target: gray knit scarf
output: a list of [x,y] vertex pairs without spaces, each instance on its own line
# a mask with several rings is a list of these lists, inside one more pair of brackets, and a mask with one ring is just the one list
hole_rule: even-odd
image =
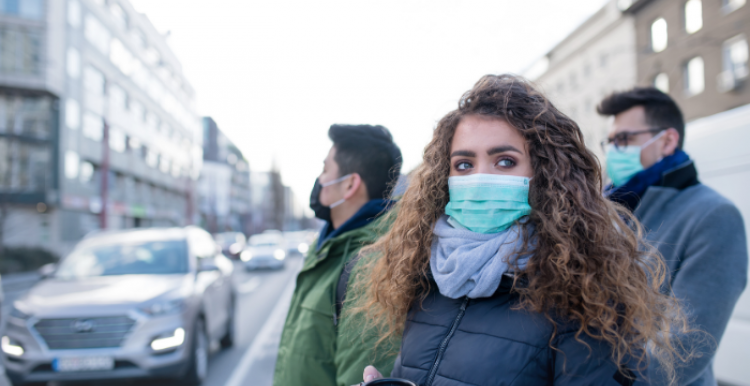
[[[483,298],[492,296],[499,286],[503,275],[513,268],[507,262],[523,247],[523,238],[520,233],[521,227],[517,224],[502,232],[493,234],[482,234],[463,229],[458,224],[454,227],[448,216],[444,215],[437,221],[433,231],[434,235],[431,250],[431,271],[441,294],[449,298],[455,299],[467,296],[471,298]],[[519,268],[524,269],[529,256],[523,256],[518,259]]]

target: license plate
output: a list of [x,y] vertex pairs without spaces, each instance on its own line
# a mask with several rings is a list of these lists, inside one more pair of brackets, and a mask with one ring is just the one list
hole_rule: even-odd
[[112,357],[100,356],[91,356],[87,357],[64,357],[53,360],[52,366],[55,371],[60,372],[91,371],[113,370],[114,366],[114,360]]

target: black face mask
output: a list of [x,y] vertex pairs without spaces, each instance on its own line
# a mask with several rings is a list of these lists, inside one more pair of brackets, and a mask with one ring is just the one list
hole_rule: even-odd
[[310,200],[310,208],[314,211],[315,217],[327,222],[331,222],[331,211],[330,207],[325,206],[319,202],[319,198],[322,188],[323,188],[318,179],[316,178],[314,186],[311,193]]

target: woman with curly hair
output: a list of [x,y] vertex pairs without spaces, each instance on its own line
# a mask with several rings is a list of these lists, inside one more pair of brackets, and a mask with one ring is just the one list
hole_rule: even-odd
[[[639,225],[629,212],[602,197],[602,176],[598,161],[586,147],[578,125],[559,111],[527,81],[511,75],[488,76],[482,78],[460,100],[458,108],[442,118],[424,152],[424,161],[414,172],[389,231],[363,254],[377,256],[355,286],[360,311],[381,330],[382,340],[403,338],[392,376],[408,379],[422,386],[493,385],[629,385],[640,380],[649,360],[657,360],[670,372],[676,360],[685,360],[684,350],[673,347],[670,337],[686,326],[673,298],[659,292],[665,273],[662,261],[645,247]],[[365,381],[381,377],[373,367],[365,369]]]

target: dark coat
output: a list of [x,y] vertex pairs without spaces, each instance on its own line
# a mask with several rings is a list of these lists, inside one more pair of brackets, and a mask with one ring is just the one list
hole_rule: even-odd
[[[517,309],[519,298],[517,293],[511,292],[512,278],[504,276],[500,287],[492,297],[479,299],[452,299],[442,296],[435,285],[421,307],[415,306],[410,310],[403,335],[401,350],[392,373],[393,377],[409,379],[420,386],[517,385],[578,385],[621,386],[632,385],[632,379],[625,378],[611,359],[611,346],[584,335],[580,337],[591,349],[575,339],[576,326],[571,323],[558,324],[558,332],[551,344],[560,351],[549,347],[554,328],[544,315]],[[625,373],[635,376],[628,368]]]

